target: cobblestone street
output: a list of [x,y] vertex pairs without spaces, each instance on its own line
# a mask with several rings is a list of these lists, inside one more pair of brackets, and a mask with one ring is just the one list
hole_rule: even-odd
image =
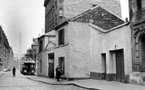
[[84,89],[83,89],[71,86],[53,85],[50,85],[43,83],[35,81],[33,81],[26,78],[29,77],[33,77],[31,76],[27,76],[27,75],[25,76],[19,73],[17,69],[17,72],[16,77],[13,77],[11,72],[5,72],[4,74],[0,75],[0,90],[86,90]]

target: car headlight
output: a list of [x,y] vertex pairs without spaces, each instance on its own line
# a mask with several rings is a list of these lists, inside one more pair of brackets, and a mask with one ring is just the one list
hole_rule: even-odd
[[25,74],[27,71],[28,70],[24,70]]

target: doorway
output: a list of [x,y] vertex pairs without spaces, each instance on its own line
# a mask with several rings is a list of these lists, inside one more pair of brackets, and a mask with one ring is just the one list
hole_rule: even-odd
[[142,35],[141,35],[139,44],[140,48],[140,71],[145,71],[145,34],[144,34]]
[[123,82],[124,80],[124,75],[125,77],[124,72],[124,54],[123,49],[119,50],[116,50],[115,52],[116,56],[115,54],[116,58],[116,77],[117,81]]
[[65,58],[63,57],[59,57],[58,59],[59,61],[58,62],[60,67],[62,71],[62,75],[65,75]]
[[48,65],[49,63],[48,71],[49,69],[48,74],[50,78],[54,78],[54,53],[50,53],[49,55],[48,53]]
[[106,79],[106,53],[102,53],[101,55],[102,63],[102,67],[104,72],[103,75],[102,79]]

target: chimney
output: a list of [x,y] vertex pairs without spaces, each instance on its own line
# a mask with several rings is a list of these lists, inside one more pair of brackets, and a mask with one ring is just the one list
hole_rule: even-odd
[[125,19],[126,22],[129,22],[127,16]]

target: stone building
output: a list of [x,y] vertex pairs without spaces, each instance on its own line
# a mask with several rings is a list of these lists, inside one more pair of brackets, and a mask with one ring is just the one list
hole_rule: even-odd
[[0,27],[0,70],[4,70],[2,69],[5,68],[9,67],[10,60],[13,58],[13,51],[9,44],[8,40],[3,30],[2,29],[1,25]]
[[45,33],[49,32],[49,31],[53,30],[53,28],[57,26],[59,23],[59,15],[58,6],[59,8],[58,3],[59,3],[58,0],[45,0],[44,4],[45,8]]
[[129,4],[130,10],[129,15],[130,13],[130,18],[132,33],[131,32],[132,37],[131,35],[132,41],[132,65],[133,73],[131,78],[131,82],[134,82],[138,84],[145,84],[145,22],[144,24],[145,20],[145,0],[129,0]]
[[44,4],[45,8],[45,33],[46,33],[54,29],[54,27],[55,27],[60,24],[67,19],[69,19],[84,12],[85,11],[97,5],[99,5],[108,10],[112,12],[120,17],[121,17],[120,0],[45,0]]
[[14,59],[14,55],[12,47],[10,47],[9,58],[8,65],[11,69],[14,65],[13,64]]
[[[110,30],[118,26],[123,26],[124,22],[123,20],[122,20],[117,16],[106,10],[100,6],[96,6],[92,8],[79,15],[72,18],[66,21],[59,25],[55,28],[56,32],[56,39],[55,58],[55,68],[58,64],[59,65],[63,71],[63,77],[68,79],[83,78],[89,78],[89,77],[98,79],[98,73],[101,74],[101,72],[105,72],[102,70],[103,66],[101,61],[100,63],[100,58],[102,53],[109,52],[108,49],[111,49],[113,53],[114,45],[115,43],[116,45],[116,51],[121,49],[121,52],[123,52],[123,47],[127,48],[126,46],[125,39],[121,37],[128,30],[128,26],[120,30],[116,30],[116,32],[110,35],[110,40],[109,39],[109,34],[105,36],[106,35],[100,32],[104,32],[106,33]],[[108,67],[113,65],[108,63],[106,67],[109,79],[113,77],[113,76],[109,75],[112,73],[110,68]],[[114,37],[118,38],[116,37],[119,36],[115,33],[121,33],[119,32],[123,33],[118,37],[120,39],[119,41],[115,40],[110,43],[108,42]],[[89,23],[97,27],[103,31],[96,33],[98,32],[94,32],[94,26],[92,29]],[[108,54],[106,54],[107,58],[106,62],[109,62],[110,58],[109,60]],[[101,50],[102,48],[107,47],[108,44],[108,48],[104,49],[104,51]],[[118,45],[120,41],[121,41],[125,42],[119,45]],[[103,43],[105,38],[107,43]],[[131,61],[131,60],[127,58],[127,56],[124,57],[128,60]],[[120,67],[117,71],[121,71],[119,69],[123,69],[121,68]],[[128,33],[124,36],[129,35],[129,31]],[[125,50],[126,54],[128,50]],[[99,38],[99,36],[101,37],[103,38]]]

